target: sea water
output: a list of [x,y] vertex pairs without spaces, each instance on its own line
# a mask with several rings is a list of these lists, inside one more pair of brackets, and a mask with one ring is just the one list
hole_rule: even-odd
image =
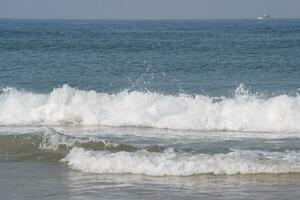
[[284,199],[300,199],[300,19],[259,21],[253,20],[173,20],[167,21],[131,20],[16,20],[2,19],[0,25],[0,199]]

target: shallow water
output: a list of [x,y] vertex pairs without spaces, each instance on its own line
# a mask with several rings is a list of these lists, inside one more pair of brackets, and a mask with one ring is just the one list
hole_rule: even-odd
[[[300,195],[298,189],[300,185],[299,178],[299,138],[293,134],[286,134],[231,132],[211,132],[121,127],[117,128],[88,126],[82,127],[60,127],[7,126],[1,128],[1,155],[0,170],[1,199],[141,199],[183,199],[181,198],[196,199],[200,198],[209,199],[280,199],[284,198],[297,199]],[[69,154],[77,148],[95,152],[94,156],[75,154]],[[211,155],[212,162],[203,158],[193,159],[188,156]],[[125,152],[137,154],[132,157],[116,156],[116,154]],[[192,165],[186,165],[176,168],[179,162],[196,162]],[[106,152],[107,156],[97,157],[101,152]],[[166,156],[176,151],[177,157]],[[225,155],[232,154],[228,163]],[[292,164],[297,171],[279,171],[282,170],[292,170]],[[225,157],[212,157],[222,153]],[[136,153],[141,150],[148,151],[141,154]],[[69,162],[64,161],[65,156],[69,157]],[[107,165],[106,172],[100,171]],[[80,163],[74,164],[78,158]],[[159,160],[158,166],[154,164]],[[169,175],[164,173],[176,173]]]
[[142,199],[203,199],[285,199],[298,199],[300,195],[299,190],[299,174],[271,175],[244,175],[222,176],[206,175],[187,177],[152,177],[140,175],[130,175],[126,174],[118,175],[102,174],[104,175],[90,174],[68,170],[65,166],[46,162],[22,160],[1,160],[0,165],[1,172],[0,177],[0,184],[1,188],[0,195],[1,199]]

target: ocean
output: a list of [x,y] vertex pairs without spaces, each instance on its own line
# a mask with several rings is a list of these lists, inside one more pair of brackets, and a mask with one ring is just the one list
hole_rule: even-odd
[[300,19],[244,20],[32,20],[0,19],[0,199],[116,199],[121,200],[146,199],[300,199]]

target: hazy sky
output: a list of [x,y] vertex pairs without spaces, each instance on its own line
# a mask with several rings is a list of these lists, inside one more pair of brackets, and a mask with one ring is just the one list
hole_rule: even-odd
[[201,18],[254,18],[265,13],[269,13],[275,18],[300,18],[300,0],[0,0],[0,18],[73,18],[86,19],[90,18],[103,19],[132,19],[170,19]]

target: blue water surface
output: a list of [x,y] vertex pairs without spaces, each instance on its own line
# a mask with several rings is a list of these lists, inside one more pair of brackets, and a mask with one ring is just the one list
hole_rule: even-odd
[[137,20],[2,20],[0,22],[0,87],[13,87],[38,92],[49,92],[54,88],[66,84],[81,89],[112,93],[125,89],[134,90],[146,90],[164,93],[177,94],[181,92],[191,94],[224,95],[230,95],[239,84],[244,83],[251,91],[270,94],[287,93],[296,93],[300,87],[300,20],[296,19],[284,20],[174,20],[167,21]]

